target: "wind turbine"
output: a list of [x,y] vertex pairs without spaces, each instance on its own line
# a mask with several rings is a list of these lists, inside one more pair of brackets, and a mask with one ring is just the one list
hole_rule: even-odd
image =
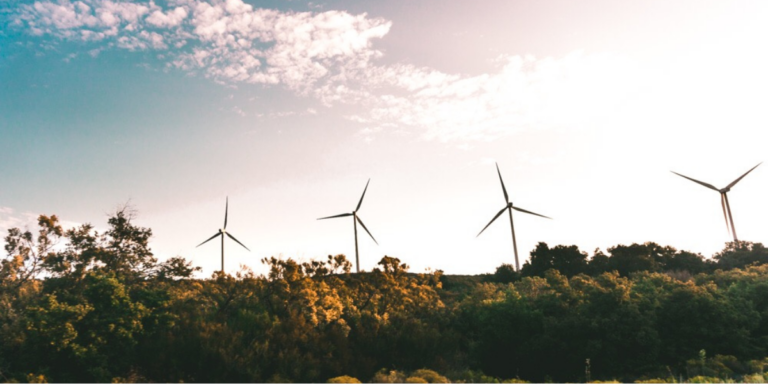
[[221,236],[221,272],[224,273],[224,235],[229,237],[250,252],[248,248],[229,233],[226,230],[227,225],[228,209],[228,197],[227,197],[225,209],[225,219],[223,228],[219,229],[217,233],[197,246],[198,247],[210,241],[219,236]]
[[673,171],[670,172],[699,184],[703,186],[716,191],[720,193],[721,199],[721,204],[723,211],[727,229],[731,233],[733,234],[734,242],[738,242],[737,236],[727,195],[727,192],[749,173],[763,163],[761,162],[739,177],[722,189],[718,189],[710,184],[688,177]]
[[517,247],[516,244],[516,238],[514,228],[512,212],[513,209],[517,211],[534,215],[550,219],[549,217],[542,215],[520,208],[513,206],[513,203],[509,201],[509,198],[502,179],[499,168],[496,162],[497,172],[500,179],[506,205],[506,206],[499,211],[493,218],[480,232],[477,236],[483,233],[498,217],[502,215],[505,210],[507,210],[509,214],[515,258],[516,271],[520,270]]
[[378,246],[378,243],[364,224],[357,214],[360,208],[369,183],[370,183],[370,179],[369,179],[359,202],[355,210],[350,213],[346,213],[327,217],[320,218],[317,220],[321,220],[342,217],[353,216],[355,243],[356,265],[356,270],[358,274],[360,272],[359,263],[358,241],[357,238],[357,224],[358,222],[369,235]]

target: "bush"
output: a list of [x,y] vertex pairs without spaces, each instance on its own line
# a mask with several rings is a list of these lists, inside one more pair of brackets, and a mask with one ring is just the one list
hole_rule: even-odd
[[343,375],[343,376],[334,377],[329,379],[326,383],[361,383],[358,379],[347,375]]
[[741,381],[745,383],[766,383],[765,377],[761,374],[760,373],[756,373],[751,375],[746,375],[743,377]]
[[429,383],[450,383],[450,380],[444,376],[443,376],[432,370],[426,369],[419,369],[411,374],[409,380],[412,378],[419,378],[425,380],[424,382]]
[[691,378],[690,379],[689,377],[688,382],[693,383],[720,383],[727,382],[719,378],[710,376],[696,376]]
[[400,383],[405,382],[406,378],[404,374],[395,370],[388,371],[388,373],[386,369],[382,369],[376,373],[371,380],[372,383]]

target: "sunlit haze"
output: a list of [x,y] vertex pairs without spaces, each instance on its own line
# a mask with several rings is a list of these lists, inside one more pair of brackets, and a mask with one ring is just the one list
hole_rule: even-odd
[[[252,251],[226,241],[226,271],[235,272],[242,264],[262,273],[261,258],[276,256],[307,260],[343,253],[354,260],[353,218],[316,219],[354,211],[369,177],[370,184],[358,214],[380,245],[358,228],[361,269],[371,270],[384,254],[400,258],[416,272],[439,269],[452,274],[490,273],[502,263],[514,263],[508,217],[501,217],[477,238],[477,234],[505,204],[496,169],[497,162],[513,205],[553,218],[547,219],[515,212],[515,228],[522,265],[537,243],[576,245],[591,255],[596,248],[650,241],[711,256],[729,240],[718,193],[670,173],[677,172],[722,188],[760,162],[767,160],[768,96],[768,3],[763,1],[483,1],[407,1],[91,0],[8,1],[0,6],[0,231],[16,226],[34,228],[37,214],[57,214],[67,227],[89,222],[103,230],[109,213],[128,201],[137,211],[135,223],[153,229],[152,248],[160,260],[179,255],[202,267],[206,277],[220,267],[219,239],[195,248],[223,226],[226,197],[230,198],[227,230]],[[727,194],[740,240],[768,243],[768,163],[750,173]]]

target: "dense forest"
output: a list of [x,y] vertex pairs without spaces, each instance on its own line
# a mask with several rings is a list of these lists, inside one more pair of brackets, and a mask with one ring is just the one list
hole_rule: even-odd
[[270,273],[258,276],[245,268],[234,276],[217,272],[207,279],[192,278],[197,269],[180,257],[159,262],[149,247],[152,230],[134,225],[129,210],[116,211],[101,234],[88,224],[64,231],[55,216],[40,216],[35,233],[14,228],[5,237],[7,255],[0,266],[0,380],[24,382],[156,381],[163,382],[341,382],[345,381],[406,382],[592,381],[603,380],[680,382],[722,380],[765,382],[764,370],[768,365],[768,251],[761,243],[733,242],[711,258],[654,243],[619,245],[589,255],[574,246],[550,246],[540,242],[519,274],[506,264],[491,274],[476,276],[445,275],[439,271],[417,274],[408,272],[408,266],[396,257],[383,257],[374,271],[350,274],[351,265],[342,254],[303,264],[290,259],[263,259]]

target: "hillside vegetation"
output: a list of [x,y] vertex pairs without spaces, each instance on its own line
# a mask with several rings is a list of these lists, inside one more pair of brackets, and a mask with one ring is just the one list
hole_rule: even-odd
[[414,275],[400,259],[384,256],[372,272],[351,275],[350,264],[342,254],[307,263],[271,258],[263,260],[270,272],[263,276],[244,270],[234,276],[215,272],[210,279],[193,279],[195,269],[181,257],[159,262],[148,247],[151,230],[133,225],[127,211],[119,211],[109,220],[106,232],[98,233],[88,224],[64,232],[55,216],[40,216],[37,234],[12,228],[5,237],[7,255],[0,266],[0,381],[72,381],[244,382],[257,381],[344,382],[534,381],[651,380],[674,381],[739,380],[763,382],[768,353],[768,251],[761,243],[733,242],[709,261],[699,255],[651,243],[614,246],[589,257],[574,246],[537,245],[520,274],[503,264],[492,274],[477,276],[447,276],[438,271]]

